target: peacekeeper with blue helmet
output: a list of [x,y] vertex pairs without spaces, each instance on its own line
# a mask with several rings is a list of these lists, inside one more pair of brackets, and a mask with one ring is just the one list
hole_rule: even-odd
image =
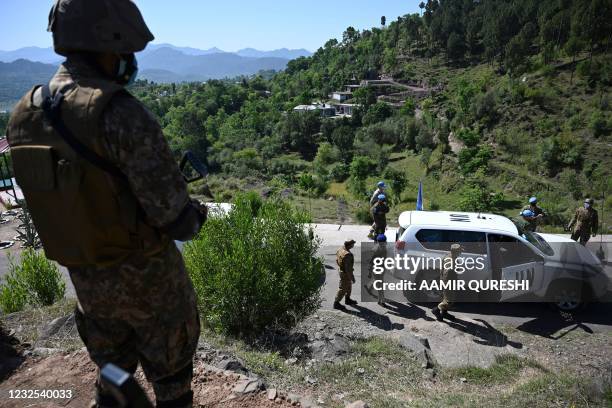
[[381,234],[385,234],[387,224],[386,215],[390,210],[387,204],[387,199],[385,194],[379,194],[377,198],[377,202],[372,206],[370,211],[372,218],[374,221],[373,227],[373,231],[371,231],[371,236],[376,237]]
[[386,185],[384,181],[379,181],[377,184],[377,188],[372,195],[370,201],[370,207],[371,207],[377,203],[379,195],[384,194],[385,194]]
[[522,210],[520,214],[524,221],[525,221],[524,230],[532,232],[536,232],[539,224],[540,224],[545,216],[545,212],[537,204],[538,200],[535,196],[530,198],[529,205],[525,206]]

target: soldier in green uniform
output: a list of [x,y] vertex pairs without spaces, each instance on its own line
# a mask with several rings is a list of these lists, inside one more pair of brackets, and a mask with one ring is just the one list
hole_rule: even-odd
[[[455,261],[460,255],[463,249],[460,244],[452,244],[451,247],[450,254],[442,259],[442,268],[440,274],[440,280],[443,282],[456,279],[457,274],[454,269]],[[450,308],[452,300],[452,291],[444,289],[441,302],[431,310],[438,321],[441,321],[445,318],[453,322],[456,318],[448,312]],[[446,267],[451,264],[449,260],[452,260],[452,267]]]
[[545,216],[545,212],[537,204],[537,197],[531,197],[529,201],[529,205],[525,206],[522,210],[520,214],[525,222],[525,226],[523,228],[527,231],[536,232],[539,224]]
[[579,241],[582,245],[586,245],[592,235],[594,238],[597,234],[598,228],[598,212],[593,208],[594,200],[590,198],[587,198],[584,203],[583,207],[579,207],[576,211],[573,217],[567,227],[567,229],[572,231],[571,238],[575,241]]
[[371,238],[375,238],[381,234],[385,234],[387,224],[386,215],[390,210],[388,206],[386,201],[386,197],[384,194],[380,194],[377,198],[377,202],[371,207],[370,212],[372,217],[374,221],[372,228],[369,235]]
[[[382,280],[384,283],[384,273],[376,276],[375,277],[373,272],[375,259],[386,259],[388,255],[387,244],[387,238],[385,234],[379,234],[376,238],[376,243],[373,249],[372,256],[369,263],[368,275],[368,279],[370,282],[366,288],[371,294],[374,289],[373,280]],[[383,289],[377,291],[378,304],[384,307],[385,303],[384,290]]]
[[345,242],[343,246],[336,252],[336,260],[339,270],[339,276],[340,280],[339,284],[339,288],[333,305],[334,309],[344,310],[345,308],[340,302],[344,296],[346,305],[357,305],[356,301],[350,298],[352,290],[352,286],[355,282],[354,271],[354,257],[351,251],[356,241],[350,240]]
[[[192,407],[191,385],[194,355],[199,337],[200,327],[195,293],[174,240],[187,241],[197,234],[206,218],[206,208],[188,197],[187,187],[154,115],[124,88],[135,79],[137,68],[134,53],[143,50],[153,38],[135,4],[129,0],[57,0],[50,13],[49,29],[53,34],[55,52],[67,57],[48,85],[35,87],[22,98],[12,113],[7,130],[16,178],[22,188],[47,256],[68,268],[78,299],[75,316],[78,331],[92,359],[99,368],[110,362],[133,374],[140,364],[153,388],[159,408]],[[94,407],[113,407],[119,404],[98,379]]]

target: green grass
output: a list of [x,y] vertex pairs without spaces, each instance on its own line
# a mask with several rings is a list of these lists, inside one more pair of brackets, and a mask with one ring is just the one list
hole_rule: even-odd
[[522,370],[528,368],[532,368],[543,372],[547,372],[541,365],[531,360],[527,360],[510,354],[497,356],[494,364],[487,368],[475,367],[465,367],[453,369],[449,369],[446,373],[447,376],[458,378],[465,378],[469,384],[483,385],[504,384],[513,382]]
[[[38,340],[40,333],[40,328],[57,318],[66,316],[73,313],[76,304],[76,300],[72,299],[64,299],[52,305],[44,307],[29,307],[19,312],[8,315],[0,316],[0,324],[6,328],[15,330],[17,338],[23,343],[33,344]],[[59,348],[67,350],[75,350],[84,346],[77,332],[75,327],[71,333],[65,336],[50,338],[43,347]]]

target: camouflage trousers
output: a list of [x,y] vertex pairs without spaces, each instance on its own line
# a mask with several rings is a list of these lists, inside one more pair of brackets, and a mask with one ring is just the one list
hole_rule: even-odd
[[585,246],[590,239],[591,235],[589,231],[585,231],[577,230],[571,234],[571,239],[577,242],[580,242],[581,245]]
[[[438,309],[443,312],[450,310],[452,303],[452,291],[444,289],[442,291],[442,297],[441,301],[438,305]],[[440,276],[440,280],[443,282],[448,282],[449,278],[448,274],[449,270],[442,270]]]
[[[155,392],[158,407],[192,407],[191,385],[194,355],[200,332],[200,326],[195,293],[181,256],[173,242],[167,248],[157,255],[131,261],[112,268],[87,267],[79,268],[70,268],[69,272],[77,294],[78,302],[75,318],[78,330],[91,358],[99,368],[108,363],[112,363],[133,374],[139,363]],[[117,403],[98,381],[96,401],[99,407],[113,407]]]
[[347,299],[350,298],[353,283],[351,274],[341,271],[340,276],[339,289],[336,296],[335,301],[338,302],[344,297]]

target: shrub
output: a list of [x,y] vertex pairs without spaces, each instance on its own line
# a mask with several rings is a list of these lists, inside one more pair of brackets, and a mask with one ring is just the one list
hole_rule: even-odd
[[199,299],[200,309],[205,323],[217,332],[248,337],[256,334],[269,327],[288,329],[317,309],[320,302],[320,284],[323,272],[321,259],[317,258],[318,240],[310,240],[304,225],[305,217],[285,203],[276,200],[263,202],[255,217],[250,199],[243,195],[236,199],[234,207],[226,217],[209,219],[196,239],[186,246],[184,256]]
[[479,142],[480,138],[479,134],[475,131],[471,129],[467,128],[461,128],[457,133],[457,138],[463,142],[467,147],[472,147],[476,146]]
[[355,210],[354,214],[357,221],[361,223],[370,225],[374,222],[371,216],[370,209],[366,206],[360,206]]
[[591,116],[589,122],[589,127],[592,132],[594,137],[599,137],[608,133],[609,131],[609,125],[604,114],[600,111],[594,111]]
[[403,106],[400,109],[400,114],[406,116],[413,117],[415,114],[416,104],[413,98],[408,97],[405,101]]
[[404,172],[391,168],[387,168],[383,174],[383,178],[390,181],[389,182],[391,189],[393,202],[396,204],[401,202],[401,195],[408,183]]
[[459,162],[462,172],[466,175],[473,174],[480,169],[487,169],[489,161],[493,155],[491,148],[487,146],[481,146],[479,147],[465,148],[460,151],[459,156]]
[[463,211],[478,212],[487,211],[491,211],[497,207],[504,198],[503,193],[493,193],[487,188],[486,184],[477,182],[468,182],[461,191],[459,203],[459,209]]
[[48,306],[63,298],[65,293],[65,282],[56,265],[45,257],[43,253],[28,248],[21,254],[20,263],[16,264],[13,259],[9,257],[9,272],[6,277],[6,281],[0,288],[0,306],[5,314],[22,310],[26,305],[37,306]]
[[329,174],[332,179],[337,182],[342,182],[346,180],[349,176],[349,166],[340,162],[332,167]]
[[363,118],[363,125],[369,125],[383,121],[388,118],[392,116],[393,112],[392,108],[386,103],[382,102],[378,102],[368,108]]

